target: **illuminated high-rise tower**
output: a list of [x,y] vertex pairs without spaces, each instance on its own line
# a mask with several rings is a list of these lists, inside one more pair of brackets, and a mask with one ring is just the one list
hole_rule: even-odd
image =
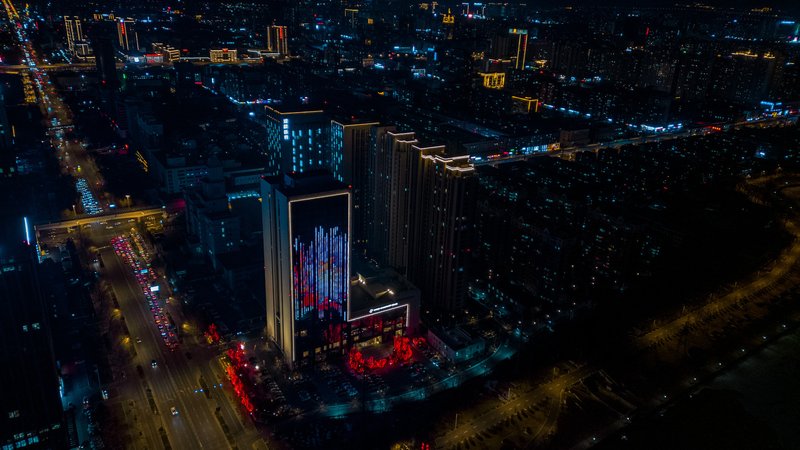
[[328,167],[329,154],[328,150],[327,139],[330,129],[330,120],[323,110],[303,105],[287,106],[265,106],[267,135],[266,157],[267,161],[267,172],[271,174],[295,172],[301,172]]
[[266,299],[266,334],[282,352],[287,363],[292,367],[312,364],[330,352],[344,352],[342,340],[346,329],[349,307],[350,279],[350,217],[351,199],[349,190],[327,172],[316,171],[263,178],[261,183]]
[[85,40],[82,30],[81,18],[75,16],[66,16],[64,17],[67,45],[71,53],[75,53],[75,46],[77,42]]
[[413,240],[410,251],[410,259],[414,264],[409,269],[410,278],[419,287],[423,297],[423,303],[441,311],[456,311],[463,307],[466,292],[467,270],[471,249],[474,244],[474,195],[476,182],[475,169],[469,161],[469,156],[448,157],[444,155],[444,146],[419,148],[419,166],[417,170],[418,201],[415,206],[416,216],[412,223],[415,228],[412,233]]
[[528,39],[528,29],[509,28],[509,34],[517,36],[517,41],[515,63],[515,69],[521,70],[525,70],[525,62],[527,53]]
[[136,50],[140,50],[139,44],[138,35],[135,29],[135,20],[131,18],[119,18],[117,24],[117,30],[119,47],[123,50],[127,51]]
[[375,183],[371,190],[374,206],[371,212],[371,227],[368,240],[368,249],[380,263],[394,268],[405,275],[408,262],[412,218],[415,204],[414,200],[417,190],[416,170],[418,162],[418,152],[414,149],[418,142],[413,132],[398,132],[393,128],[381,130],[375,136],[374,164]]
[[350,186],[353,198],[353,245],[362,247],[366,239],[367,205],[374,193],[368,186],[371,170],[370,164],[373,151],[371,136],[372,129],[380,124],[375,122],[361,123],[353,123],[343,120],[331,120],[330,139],[330,169],[336,179]]
[[475,169],[467,156],[447,157],[445,146],[420,146],[413,132],[399,133],[392,127],[374,127],[373,132],[373,159],[368,187],[369,194],[366,253],[382,265],[390,266],[409,278],[421,291],[423,305],[441,311],[456,311],[463,306],[469,257],[473,245]]
[[288,34],[286,26],[272,25],[267,28],[267,50],[271,52],[277,53],[282,57],[289,56],[288,43]]

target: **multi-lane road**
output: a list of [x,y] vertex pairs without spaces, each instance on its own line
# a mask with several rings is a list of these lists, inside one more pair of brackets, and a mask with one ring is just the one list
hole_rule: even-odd
[[[186,340],[177,350],[171,351],[165,346],[141,289],[127,264],[118,257],[111,248],[103,248],[100,253],[105,265],[104,276],[112,286],[131,337],[129,344],[136,347],[136,355],[124,372],[126,377],[116,382],[112,391],[118,393],[109,400],[113,409],[122,407],[126,421],[132,428],[131,448],[152,449],[170,448],[219,449],[235,447],[242,448],[266,448],[252,423],[245,415],[230,391],[229,384],[222,379],[214,351]],[[209,396],[201,391],[201,376],[209,388]],[[229,432],[230,440],[223,431],[223,421]],[[152,360],[156,360],[156,367],[151,367]],[[222,423],[217,417],[218,407]],[[172,408],[176,409],[177,415],[172,414]],[[136,366],[141,366],[141,376]]]
[[[73,125],[71,112],[68,107],[59,96],[46,71],[41,68],[47,64],[42,61],[28,37],[23,24],[29,18],[19,14],[11,0],[1,0],[13,35],[22,52],[23,58],[23,65],[27,66],[40,109],[47,122],[48,133],[51,144],[56,151],[63,172],[73,176],[76,180],[85,179],[89,189],[101,208],[107,209],[110,203],[116,203],[114,199],[104,191],[105,182],[92,157],[88,153],[83,142],[67,139],[65,131],[71,129]],[[76,205],[81,205],[81,200],[76,198]]]
[[[115,372],[124,374],[105,388],[111,395],[107,402],[112,412],[120,413],[131,430],[127,438],[127,448],[148,449],[183,449],[266,448],[255,427],[239,406],[230,389],[217,360],[217,352],[187,341],[173,352],[167,348],[153,319],[142,291],[130,268],[107,246],[100,251],[105,267],[101,274],[111,283],[131,338],[117,345],[135,345],[136,355],[128,367],[115,367]],[[72,127],[72,114],[59,96],[43,67],[47,65],[37,54],[25,31],[24,23],[29,18],[19,14],[11,0],[2,0],[12,34],[23,53],[23,62],[30,74],[39,107],[48,122],[48,135],[64,172],[75,178],[78,187],[83,179],[99,207],[106,211],[115,199],[104,190],[104,179],[82,142],[68,139],[66,131]],[[208,395],[201,391],[201,377],[208,388]],[[154,359],[158,367],[150,366]],[[81,204],[80,198],[74,203]]]

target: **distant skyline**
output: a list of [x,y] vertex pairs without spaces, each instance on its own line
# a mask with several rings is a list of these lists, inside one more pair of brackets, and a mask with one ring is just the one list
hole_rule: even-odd
[[713,6],[721,8],[742,9],[749,9],[765,7],[772,7],[777,13],[800,14],[800,2],[788,0],[780,0],[765,2],[753,0],[716,0],[694,1],[652,0],[648,1],[636,0],[614,0],[601,2],[597,2],[589,0],[517,0],[516,2],[535,6],[552,7],[577,6],[616,7],[646,7],[665,6],[682,4],[686,5],[695,4],[701,4]]

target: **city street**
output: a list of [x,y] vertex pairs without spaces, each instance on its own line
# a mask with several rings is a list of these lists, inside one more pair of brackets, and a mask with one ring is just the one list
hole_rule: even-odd
[[[564,395],[574,385],[593,373],[596,369],[584,366],[560,375],[548,382],[520,393],[509,400],[504,402],[491,401],[495,406],[478,411],[461,412],[453,428],[436,439],[437,448],[452,448],[456,445],[482,434],[494,434],[496,438],[502,438],[501,434],[492,430],[505,421],[516,421],[523,420],[537,425],[530,437],[530,441],[547,436],[555,431],[563,402]],[[515,424],[515,432],[523,426]]]
[[[73,214],[81,213],[95,213],[96,208],[105,209],[117,202],[104,191],[105,182],[92,157],[87,152],[83,142],[68,139],[65,132],[71,130],[73,126],[72,113],[59,96],[46,71],[41,68],[43,64],[28,37],[22,24],[25,18],[20,16],[11,0],[3,0],[3,5],[6,11],[10,25],[15,31],[14,35],[17,39],[17,43],[22,50],[25,59],[23,63],[27,65],[31,75],[36,98],[43,116],[47,122],[46,126],[51,145],[57,152],[62,171],[75,179],[79,194]],[[90,193],[81,193],[82,180],[85,180],[85,185]]]
[[739,305],[752,304],[769,298],[793,285],[798,281],[794,272],[800,258],[800,227],[792,220],[787,220],[784,225],[785,230],[790,233],[793,238],[792,244],[784,250],[773,263],[761,270],[750,279],[735,284],[729,292],[723,295],[711,297],[708,302],[696,309],[687,311],[679,317],[671,321],[659,324],[656,328],[640,336],[636,340],[637,345],[644,349],[656,348],[680,336],[702,324],[708,330],[710,322]]
[[[136,448],[165,448],[159,433],[161,426],[165,429],[171,448],[200,448],[211,449],[231,447],[214,412],[219,406],[221,415],[238,448],[251,448],[260,441],[254,426],[243,414],[236,400],[224,390],[230,388],[222,378],[212,351],[186,342],[173,352],[166,348],[153,320],[144,297],[131,271],[111,248],[105,248],[100,252],[107,269],[103,274],[113,287],[131,336],[130,344],[136,347],[137,356],[125,371],[125,378],[117,384],[120,396],[111,400],[124,410],[126,422],[135,424],[135,437],[141,432]],[[202,375],[209,387],[214,383],[217,387],[210,389],[210,399],[201,390],[200,379]],[[139,377],[136,366],[141,366],[144,377]],[[153,409],[147,390],[152,391]],[[173,407],[177,410],[177,415],[170,414]],[[157,367],[150,367],[154,359]]]

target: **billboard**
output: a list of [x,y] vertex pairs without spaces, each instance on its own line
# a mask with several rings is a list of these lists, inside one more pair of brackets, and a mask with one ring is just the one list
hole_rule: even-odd
[[349,294],[349,283],[350,195],[348,191],[338,193],[294,200],[289,203],[293,312],[295,321],[332,322],[346,322],[347,303]]

